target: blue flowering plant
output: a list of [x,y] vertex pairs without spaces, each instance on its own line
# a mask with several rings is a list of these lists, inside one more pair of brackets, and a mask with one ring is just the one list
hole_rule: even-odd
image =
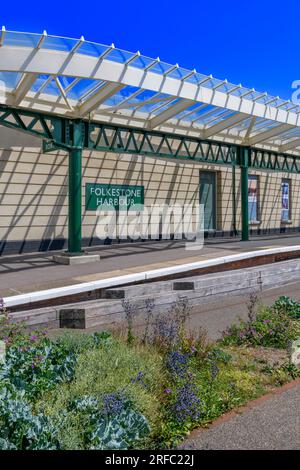
[[179,346],[183,346],[187,338],[187,331],[186,326],[190,313],[190,309],[187,298],[183,297],[173,303],[170,309],[166,312],[157,315],[152,324],[152,334],[149,341],[163,352],[169,351]]
[[198,422],[201,414],[201,401],[199,397],[200,391],[195,382],[195,376],[193,372],[192,362],[193,360],[193,352],[186,352],[180,349],[171,351],[166,355],[165,362],[169,378],[169,385],[164,392],[165,393],[166,409],[174,421],[180,424],[190,422],[188,423]]

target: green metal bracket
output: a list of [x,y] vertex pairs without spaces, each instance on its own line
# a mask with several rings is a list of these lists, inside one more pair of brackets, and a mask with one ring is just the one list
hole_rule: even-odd
[[45,153],[56,152],[54,151],[63,150],[68,151],[72,148],[70,147],[65,145],[57,144],[55,141],[51,140],[43,140],[42,145],[42,152]]

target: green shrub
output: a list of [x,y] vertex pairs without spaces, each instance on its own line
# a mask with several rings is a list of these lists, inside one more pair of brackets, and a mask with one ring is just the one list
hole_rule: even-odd
[[119,393],[104,395],[101,401],[93,396],[86,396],[74,401],[71,408],[78,412],[86,418],[87,425],[85,426],[84,433],[85,447],[89,449],[104,450],[114,449],[115,450],[126,450],[137,441],[147,436],[150,432],[150,428],[146,419],[140,412],[134,409],[131,402],[127,398],[125,394]]
[[273,307],[276,311],[284,313],[292,318],[296,319],[300,319],[300,303],[294,300],[287,296],[282,296],[277,299],[273,305]]
[[33,399],[37,397],[46,390],[53,387],[57,383],[63,381],[71,380],[73,375],[76,361],[76,355],[69,353],[58,345],[52,342],[48,338],[36,344],[20,346],[12,346],[7,349],[5,363],[0,366],[0,379],[8,381],[17,389],[25,391],[29,399]]
[[56,341],[52,341],[46,337],[31,333],[26,333],[11,345],[7,349],[5,363],[0,366],[0,379],[8,381],[17,389],[25,391],[29,399],[35,399],[44,392],[54,387],[57,383],[71,381],[74,375],[77,359],[80,352],[88,348],[94,348],[109,341],[111,336],[106,333],[90,335],[72,335],[68,334],[61,337]]
[[60,448],[56,437],[57,431],[49,419],[43,413],[33,414],[30,404],[26,401],[24,391],[20,392],[3,386],[0,390],[0,450],[52,450]]
[[294,321],[287,315],[282,310],[278,310],[271,307],[263,307],[258,313],[254,319],[246,321],[241,320],[239,324],[235,324],[229,327],[223,334],[223,338],[222,342],[224,345],[237,344],[235,345],[249,344],[255,346],[259,346],[281,348],[287,348],[290,342],[297,338],[300,333],[300,323]]
[[40,333],[30,333],[18,326],[8,338],[6,360],[0,367],[0,449],[100,449],[163,448],[176,446],[186,433],[195,427],[209,422],[228,410],[262,394],[269,385],[278,385],[298,376],[298,370],[289,363],[270,365],[267,360],[259,360],[261,351],[249,346],[258,346],[282,348],[287,346],[290,340],[300,336],[300,322],[295,319],[296,304],[281,298],[270,308],[263,308],[256,314],[256,299],[252,297],[248,320],[232,326],[225,334],[222,342],[210,344],[202,330],[199,334],[188,333],[185,323],[189,313],[188,302],[175,303],[170,311],[156,318],[151,325],[153,305],[148,303],[149,316],[146,330],[142,338],[133,337],[131,326],[127,342],[105,333],[88,333],[69,332],[52,341]]
[[163,362],[161,357],[153,348],[135,345],[130,346],[118,340],[114,339],[101,345],[97,348],[86,350],[79,354],[73,379],[70,383],[61,383],[53,390],[45,394],[37,404],[37,408],[50,416],[60,429],[59,434],[63,449],[82,449],[86,447],[84,436],[87,421],[85,421],[86,413],[74,412],[74,409],[70,408],[70,404],[83,397],[93,395],[98,402],[100,407],[104,396],[113,393],[125,393],[133,408],[144,416],[154,431],[160,418],[160,403],[159,399],[164,380]]

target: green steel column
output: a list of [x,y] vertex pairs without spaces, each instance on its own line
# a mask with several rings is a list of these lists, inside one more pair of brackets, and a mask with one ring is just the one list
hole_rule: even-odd
[[232,222],[233,232],[234,236],[236,236],[238,232],[237,232],[236,213],[236,165],[235,160],[232,164],[232,205],[233,217]]
[[69,152],[69,205],[68,228],[68,254],[77,254],[81,253],[82,231],[82,136],[81,123],[75,122],[73,124],[73,147]]
[[249,241],[249,229],[248,206],[248,177],[249,155],[249,148],[243,146],[240,150],[240,157],[241,179],[241,212],[242,218],[241,216],[242,228],[242,241]]

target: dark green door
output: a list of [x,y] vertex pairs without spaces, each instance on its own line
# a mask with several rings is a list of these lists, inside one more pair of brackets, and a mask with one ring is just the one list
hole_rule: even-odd
[[204,204],[204,230],[212,230],[216,228],[216,176],[215,172],[207,171],[200,171],[200,204]]

